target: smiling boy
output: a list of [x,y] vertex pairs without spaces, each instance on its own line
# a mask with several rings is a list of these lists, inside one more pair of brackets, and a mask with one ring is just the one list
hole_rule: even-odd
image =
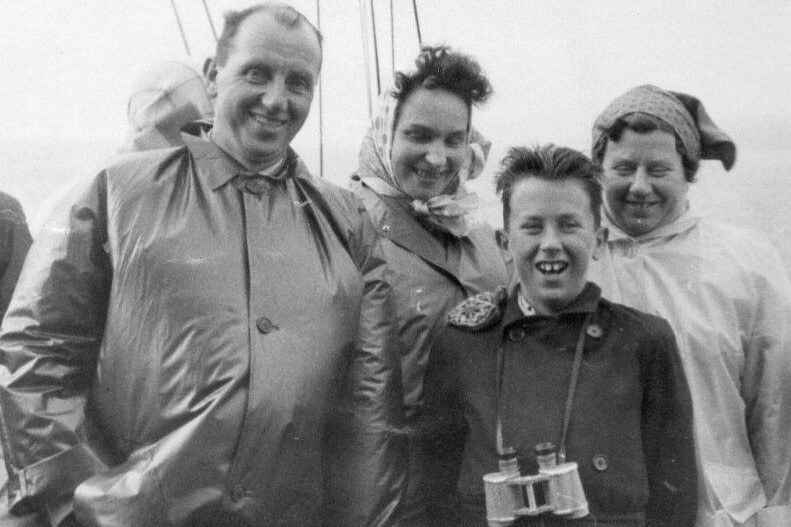
[[497,190],[502,196],[505,231],[502,244],[514,259],[517,279],[513,289],[481,294],[462,303],[449,316],[449,324],[432,349],[426,384],[427,421],[434,429],[462,425],[464,452],[458,484],[459,518],[450,519],[460,525],[486,525],[483,475],[498,471],[498,454],[515,450],[522,475],[537,473],[535,445],[551,442],[577,464],[591,514],[574,520],[548,513],[538,517],[519,516],[515,525],[679,526],[692,525],[695,513],[696,483],[690,395],[680,364],[673,333],[665,320],[601,299],[599,288],[586,280],[589,262],[599,256],[607,236],[600,224],[601,188],[598,169],[586,156],[572,149],[548,145],[538,148],[511,148],[497,177]]

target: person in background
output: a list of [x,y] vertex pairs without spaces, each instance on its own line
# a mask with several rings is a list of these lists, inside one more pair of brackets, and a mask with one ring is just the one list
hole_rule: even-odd
[[[480,66],[474,59],[445,47],[425,47],[416,60],[417,69],[396,74],[394,88],[384,93],[360,151],[358,169],[353,178],[353,189],[365,204],[381,237],[394,291],[404,391],[404,410],[409,424],[414,423],[423,406],[424,376],[431,345],[437,333],[444,325],[447,312],[466,297],[507,283],[508,274],[492,228],[475,219],[476,196],[467,191],[465,184],[482,172],[490,143],[471,128],[473,105],[484,102],[491,94],[491,87]],[[433,524],[427,506],[430,496],[444,493],[436,485],[438,478],[450,468],[444,452],[429,452],[419,435],[410,436],[409,493],[399,521],[404,525],[416,526]]]
[[132,152],[183,145],[184,141],[180,134],[182,127],[195,121],[213,119],[213,100],[208,91],[207,80],[201,70],[186,60],[169,60],[154,63],[143,70],[136,78],[131,88],[127,109],[129,129],[123,152]]
[[10,195],[0,192],[0,321],[4,317],[32,240],[23,210],[18,200]]
[[776,250],[763,234],[709,222],[696,215],[689,205],[687,193],[702,159],[719,159],[727,171],[735,164],[736,145],[715,125],[697,98],[646,84],[632,89],[614,100],[594,122],[592,137],[593,158],[603,167],[605,195],[605,224],[611,232],[604,253],[592,270],[592,279],[602,286],[604,297],[666,318],[674,329],[693,399],[699,480],[697,527],[778,526],[791,525],[791,319],[791,284]]
[[[69,195],[33,244],[0,334],[0,394],[2,438],[9,471],[11,513],[38,512],[49,525],[138,526],[298,526],[327,524],[320,504],[330,496],[343,506],[335,525],[388,525],[397,511],[404,481],[400,368],[393,344],[391,297],[382,250],[366,211],[352,193],[313,177],[289,145],[307,119],[321,65],[321,35],[303,15],[286,4],[268,2],[228,14],[207,79],[215,94],[215,122],[206,124],[200,137],[184,134],[185,146],[122,155]],[[331,471],[350,475],[337,490],[324,478]]]
[[[427,429],[458,421],[465,423],[465,446],[458,488],[458,517],[448,524],[481,527],[487,525],[483,476],[499,472],[500,462],[513,455],[519,463],[508,468],[516,475],[534,475],[545,461],[538,458],[537,446],[555,452],[558,462],[576,462],[588,507],[579,494],[563,496],[578,518],[550,513],[515,518],[514,526],[584,526],[595,527],[692,526],[695,515],[695,469],[691,400],[672,331],[666,320],[602,299],[599,288],[587,280],[588,265],[602,254],[607,233],[600,223],[601,187],[598,167],[582,154],[569,148],[550,145],[533,148],[515,147],[509,151],[496,178],[497,192],[502,195],[504,226],[503,242],[516,267],[516,284],[511,288],[482,293],[465,301],[449,313],[449,324],[434,343],[426,376]],[[489,511],[489,518],[508,518],[511,511]]]
[[[21,205],[17,199],[0,191],[0,321],[2,321],[7,309],[32,240]],[[0,526],[6,527],[22,527],[26,525],[34,525],[37,520],[32,514],[27,518],[15,518],[8,513],[7,472],[0,468]]]

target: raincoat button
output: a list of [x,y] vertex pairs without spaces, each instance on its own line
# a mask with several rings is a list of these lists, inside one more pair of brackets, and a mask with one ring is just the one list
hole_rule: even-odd
[[261,317],[256,320],[256,325],[259,332],[263,334],[267,334],[279,328],[274,324],[268,318],[264,317]]
[[593,338],[599,338],[603,335],[603,331],[601,327],[596,324],[592,324],[588,326],[586,331],[587,335]]
[[517,327],[518,328],[513,328],[508,331],[508,336],[509,340],[516,342],[521,341],[525,336],[525,332],[523,328]]
[[233,487],[231,494],[232,501],[238,501],[245,497],[246,493],[244,487],[240,484],[238,484]]
[[389,233],[390,229],[390,227],[389,225],[386,225],[382,226],[382,232],[385,234]]
[[608,467],[608,461],[604,455],[598,454],[593,457],[593,464],[595,468],[599,471],[605,471]]

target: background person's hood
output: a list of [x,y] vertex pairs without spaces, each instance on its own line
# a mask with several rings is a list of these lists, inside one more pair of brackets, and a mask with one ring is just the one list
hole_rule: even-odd
[[193,121],[213,118],[213,110],[212,101],[206,91],[205,79],[199,67],[188,62],[172,60],[157,62],[141,72],[133,84],[130,93],[127,111],[129,126],[128,136],[123,151],[138,151],[182,145],[183,141],[179,133],[182,126]]

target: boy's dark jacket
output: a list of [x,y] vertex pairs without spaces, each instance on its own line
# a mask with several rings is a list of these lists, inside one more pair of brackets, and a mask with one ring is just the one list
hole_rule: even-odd
[[504,445],[516,447],[523,475],[537,473],[534,446],[543,442],[559,443],[576,342],[587,314],[593,313],[586,331],[583,357],[567,439],[567,460],[577,462],[593,520],[600,526],[617,521],[619,526],[693,526],[696,512],[696,467],[694,457],[691,399],[671,328],[665,320],[600,298],[600,288],[590,282],[578,298],[559,315],[525,317],[518,305],[518,289],[482,294],[467,300],[449,315],[450,325],[440,335],[433,348],[426,378],[426,433],[437,437],[436,451],[441,452],[449,440],[448,431],[459,430],[454,439],[466,442],[458,486],[462,524],[485,525],[483,474],[498,471],[495,439],[498,347],[503,346],[502,407]]

